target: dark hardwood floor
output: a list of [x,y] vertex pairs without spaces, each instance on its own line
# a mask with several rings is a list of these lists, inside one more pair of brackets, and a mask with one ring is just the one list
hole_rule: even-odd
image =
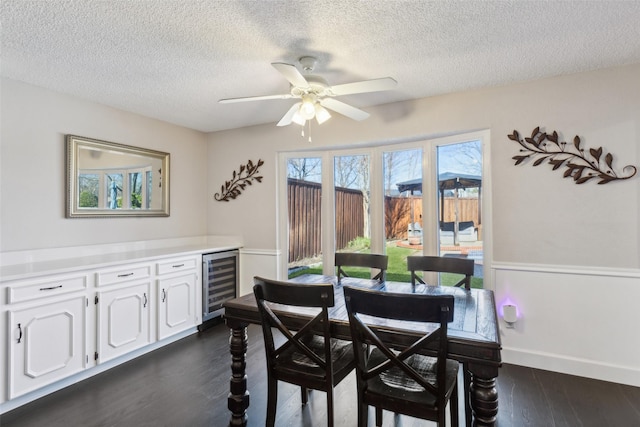
[[[189,337],[0,416],[1,427],[60,426],[226,426],[229,419],[227,403],[230,358],[228,350],[228,328],[222,323],[199,334]],[[511,365],[503,365],[498,381],[500,404],[498,426],[551,426],[640,427],[640,388],[593,380]],[[306,407],[301,408],[299,388],[280,382],[277,426],[326,426],[326,399],[322,392],[313,392]],[[247,353],[248,386],[251,393],[251,402],[248,414],[250,426],[263,426],[266,407],[266,389],[261,331],[257,325],[249,327],[249,347]],[[336,426],[356,426],[355,383],[352,375],[335,388],[336,410]],[[427,426],[431,423],[385,413],[383,425],[401,427]]]

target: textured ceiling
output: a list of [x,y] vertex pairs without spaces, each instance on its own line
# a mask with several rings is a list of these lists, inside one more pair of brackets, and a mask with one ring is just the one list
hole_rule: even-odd
[[319,59],[315,72],[334,84],[391,76],[399,82],[395,91],[345,96],[340,99],[361,108],[379,104],[627,64],[640,62],[640,1],[385,1],[381,0],[245,1],[46,1],[2,0],[0,68],[2,76],[205,132],[279,121],[293,100],[271,100],[222,105],[217,102],[221,98],[287,93],[290,85],[269,63],[278,62],[296,64],[299,56],[314,55]]

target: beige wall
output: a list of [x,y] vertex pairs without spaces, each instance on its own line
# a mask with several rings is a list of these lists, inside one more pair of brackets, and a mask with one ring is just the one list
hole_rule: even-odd
[[[0,251],[11,251],[136,241],[202,235],[206,233],[207,186],[206,179],[207,137],[201,133],[17,82],[2,78],[1,85],[0,220]],[[171,217],[162,218],[65,219],[65,134],[72,134],[168,152],[171,156]]]
[[[208,230],[210,234],[231,233],[241,229],[247,248],[276,249],[276,156],[279,151],[318,149],[351,145],[399,142],[486,129],[491,131],[491,162],[492,168],[494,261],[562,265],[604,266],[618,268],[640,268],[640,175],[628,181],[599,185],[594,182],[579,185],[561,177],[564,170],[552,171],[550,166],[515,165],[511,158],[518,153],[518,146],[506,137],[515,129],[527,135],[538,125],[549,131],[557,130],[569,143],[579,134],[585,147],[596,148],[601,146],[615,157],[614,167],[619,172],[625,164],[640,165],[640,65],[579,74],[502,87],[441,96],[369,108],[370,118],[362,122],[355,122],[335,115],[328,123],[312,129],[313,143],[300,138],[300,126],[280,128],[272,124],[210,134],[208,182],[211,197],[239,165],[249,160],[265,159],[263,183],[248,189],[235,201],[222,203],[208,199]],[[270,106],[286,112],[286,105],[276,102]]]

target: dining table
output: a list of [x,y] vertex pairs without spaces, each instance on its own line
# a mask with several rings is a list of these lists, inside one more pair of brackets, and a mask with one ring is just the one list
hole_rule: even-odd
[[[486,289],[467,289],[455,287],[420,284],[412,287],[411,283],[373,280],[349,277],[343,277],[339,283],[337,277],[329,275],[305,274],[287,281],[304,284],[330,283],[334,285],[335,305],[329,311],[332,337],[350,340],[350,327],[342,287],[346,285],[368,288],[387,292],[418,293],[434,295],[454,295],[454,317],[448,328],[448,344],[449,358],[460,361],[467,371],[465,388],[469,394],[465,396],[465,406],[472,413],[466,413],[467,424],[475,426],[494,426],[498,412],[498,397],[496,382],[501,364],[501,346],[498,319],[493,291]],[[249,324],[260,324],[261,320],[253,293],[227,301],[224,305],[224,318],[230,330],[229,346],[231,358],[230,392],[228,396],[228,408],[231,414],[229,426],[246,426],[250,394],[247,388],[246,355],[248,340],[247,328]],[[304,324],[316,314],[308,308],[287,306],[285,312],[279,314],[288,328]],[[372,320],[370,326],[384,328],[393,332],[389,336],[401,338],[414,335],[419,332],[400,323],[387,322],[383,325],[378,325]]]

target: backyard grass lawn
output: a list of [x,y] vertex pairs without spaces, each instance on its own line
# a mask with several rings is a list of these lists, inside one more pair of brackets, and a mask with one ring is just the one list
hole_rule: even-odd
[[[420,255],[420,251],[394,246],[387,246],[387,254],[389,258],[388,268],[386,276],[387,280],[399,282],[411,282],[410,272],[406,268],[407,263],[406,258],[412,255]],[[290,274],[288,278],[293,278],[305,274],[323,274],[321,263],[306,269],[299,270]],[[353,277],[366,278],[371,278],[370,269],[366,268],[351,267],[346,269],[349,275]],[[441,281],[443,286],[451,286],[458,282],[462,277],[461,275],[444,273],[441,276]],[[472,288],[483,288],[483,279],[478,277],[472,277],[471,284]]]

